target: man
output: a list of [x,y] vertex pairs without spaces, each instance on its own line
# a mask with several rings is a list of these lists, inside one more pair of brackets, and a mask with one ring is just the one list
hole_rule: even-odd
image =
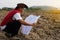
[[28,9],[28,6],[26,4],[22,3],[18,3],[15,9],[9,12],[5,18],[3,20],[0,26],[1,26],[1,29],[7,33],[5,35],[8,37],[12,37],[18,34],[19,29],[21,26],[21,24],[26,25],[33,26],[34,24],[35,23],[31,24],[29,23],[24,21],[21,16],[22,12],[23,12],[24,8]]

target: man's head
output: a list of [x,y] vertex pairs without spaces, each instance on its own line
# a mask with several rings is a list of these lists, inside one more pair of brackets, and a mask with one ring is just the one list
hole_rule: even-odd
[[24,8],[28,9],[28,6],[26,4],[22,3],[18,3],[15,9],[24,9]]

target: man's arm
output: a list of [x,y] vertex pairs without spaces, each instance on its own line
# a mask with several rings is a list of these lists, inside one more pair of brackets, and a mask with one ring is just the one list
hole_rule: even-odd
[[15,20],[15,19],[19,21],[20,23],[24,25],[33,26],[33,24],[28,23],[23,20],[20,14],[21,13],[17,13],[13,16],[13,20]]
[[18,21],[24,25],[33,26],[33,24],[28,23],[21,19]]

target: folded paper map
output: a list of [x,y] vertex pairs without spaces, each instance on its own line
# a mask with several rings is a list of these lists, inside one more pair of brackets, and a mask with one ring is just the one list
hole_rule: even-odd
[[[33,15],[29,15],[25,20],[27,22],[31,24],[34,23],[36,23],[38,19],[40,16]],[[30,26],[22,25],[21,28],[22,28],[21,32],[26,35],[28,35],[30,32],[32,28],[32,26]]]

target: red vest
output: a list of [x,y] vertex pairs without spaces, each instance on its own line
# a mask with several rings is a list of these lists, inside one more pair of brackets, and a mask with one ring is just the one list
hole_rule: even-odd
[[13,15],[19,12],[20,13],[22,13],[22,10],[12,10],[12,11],[8,13],[8,14],[3,20],[0,25],[2,26],[7,24],[6,23],[14,21],[15,20],[12,20]]

